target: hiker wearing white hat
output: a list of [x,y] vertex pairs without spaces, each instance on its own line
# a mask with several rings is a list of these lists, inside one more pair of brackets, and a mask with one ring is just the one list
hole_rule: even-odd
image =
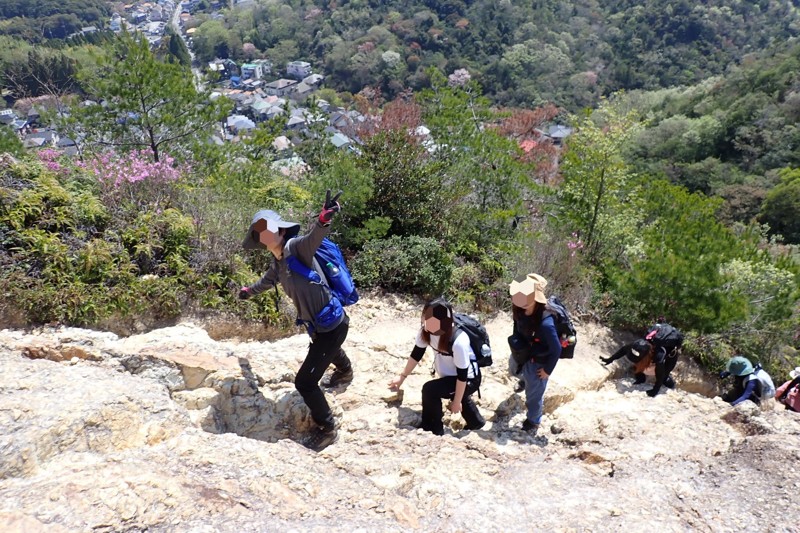
[[[333,443],[337,436],[335,420],[319,383],[328,367],[332,364],[335,368],[327,386],[333,386],[349,382],[354,377],[351,362],[341,347],[347,336],[349,325],[349,319],[341,304],[322,279],[326,276],[315,255],[330,231],[330,224],[334,216],[341,208],[337,200],[342,192],[332,198],[329,189],[321,211],[309,234],[298,236],[300,225],[283,219],[279,214],[270,210],[257,211],[242,244],[245,249],[268,249],[275,258],[265,275],[254,284],[240,288],[239,295],[240,299],[248,299],[280,284],[297,309],[298,322],[306,326],[311,339],[307,355],[295,377],[295,386],[309,408],[318,429],[303,442],[308,448],[318,451]],[[304,265],[307,276],[297,273]],[[301,266],[295,266],[297,260]]]

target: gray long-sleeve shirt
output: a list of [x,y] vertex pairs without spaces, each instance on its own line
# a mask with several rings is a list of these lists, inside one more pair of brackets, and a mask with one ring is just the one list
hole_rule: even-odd
[[278,281],[292,300],[297,310],[298,318],[303,321],[312,323],[315,331],[322,332],[331,331],[339,326],[345,315],[333,325],[326,328],[320,328],[316,323],[315,319],[318,314],[328,303],[331,297],[330,291],[324,284],[311,282],[303,276],[290,270],[285,259],[291,255],[297,258],[307,266],[317,271],[321,279],[325,279],[324,274],[314,256],[322,241],[330,233],[330,226],[321,224],[316,220],[309,233],[303,236],[292,238],[284,246],[283,255],[280,260],[275,259],[268,270],[259,281],[248,287],[253,294],[259,294],[274,287]]

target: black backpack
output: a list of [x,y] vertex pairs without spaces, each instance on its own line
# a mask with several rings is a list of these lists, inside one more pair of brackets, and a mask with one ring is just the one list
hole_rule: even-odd
[[562,347],[560,359],[573,359],[575,348],[577,341],[577,333],[569,313],[557,296],[551,296],[548,300],[547,306],[553,314],[556,328]]
[[683,335],[680,331],[669,324],[665,323],[657,323],[649,331],[645,338],[658,347],[662,347],[668,352],[674,349],[681,347],[684,339]]
[[483,325],[476,319],[472,316],[460,313],[454,313],[454,320],[456,328],[454,329],[453,340],[458,334],[458,330],[464,331],[468,336],[471,348],[474,353],[478,367],[487,367],[492,365],[492,356],[489,337],[487,332]]

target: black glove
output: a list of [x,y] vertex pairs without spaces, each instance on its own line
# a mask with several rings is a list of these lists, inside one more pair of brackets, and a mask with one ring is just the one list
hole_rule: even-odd
[[329,224],[331,221],[335,213],[341,210],[341,207],[337,200],[343,192],[339,191],[332,199],[330,189],[328,189],[326,193],[326,198],[319,216],[320,223],[325,224]]
[[635,374],[635,379],[634,384],[642,384],[646,382],[646,374],[642,373],[637,373],[639,374]]
[[658,394],[659,390],[658,388],[653,388],[649,390],[645,393],[650,397],[654,397]]
[[600,357],[599,359],[602,361],[603,365],[607,366],[609,364],[613,361],[612,360],[611,358],[606,358]]
[[239,292],[238,295],[239,299],[245,300],[250,298],[252,295],[249,288],[247,287],[242,287]]
[[723,379],[726,378],[732,374],[728,371],[726,370],[722,370],[718,375],[719,379]]

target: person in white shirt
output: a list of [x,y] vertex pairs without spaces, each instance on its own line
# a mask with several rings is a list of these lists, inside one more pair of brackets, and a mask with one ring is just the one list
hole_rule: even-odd
[[442,399],[449,399],[448,408],[452,413],[461,413],[466,423],[466,429],[479,430],[485,425],[485,420],[470,396],[480,388],[481,374],[467,334],[455,327],[452,307],[446,300],[439,298],[425,304],[422,314],[422,324],[417,336],[415,345],[406,363],[404,370],[389,383],[389,388],[394,391],[399,390],[405,380],[416,367],[429,345],[435,352],[434,366],[436,378],[426,382],[422,389],[422,429],[438,435],[444,435]]

